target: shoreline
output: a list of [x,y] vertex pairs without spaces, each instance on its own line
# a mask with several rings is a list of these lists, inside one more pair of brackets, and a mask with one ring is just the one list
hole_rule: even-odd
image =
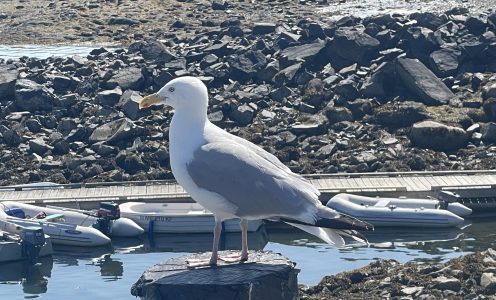
[[308,286],[300,285],[300,299],[305,300],[328,299],[456,299],[495,299],[496,287],[496,251],[490,248],[488,250],[462,256],[443,263],[422,263],[410,262],[402,264],[394,260],[378,260],[362,268],[324,277],[320,283],[314,286]]

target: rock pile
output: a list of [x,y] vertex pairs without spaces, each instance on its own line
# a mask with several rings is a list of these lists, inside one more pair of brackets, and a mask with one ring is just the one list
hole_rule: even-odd
[[496,251],[491,248],[486,251],[478,252],[440,264],[422,264],[410,262],[403,265],[393,260],[379,260],[363,268],[330,276],[325,276],[318,285],[310,287],[300,286],[300,299],[304,300],[319,299],[421,299],[493,299],[496,292]]
[[[138,110],[136,101],[146,94],[156,91],[174,77],[185,75],[199,76],[210,89],[209,119],[234,134],[248,139],[270,151],[297,173],[317,173],[428,170],[485,169],[496,167],[496,14],[472,15],[463,9],[454,9],[443,14],[417,13],[410,15],[382,15],[363,19],[346,17],[334,22],[288,15],[275,22],[251,23],[239,17],[203,23],[191,36],[191,25],[176,26],[162,32],[166,40],[148,38],[136,41],[127,48],[110,51],[103,48],[96,49],[87,57],[37,59],[24,57],[17,61],[0,61],[0,169],[0,185],[44,180],[62,183],[88,181],[171,179],[166,132],[172,113],[162,108]],[[216,0],[209,9],[219,13],[238,4]],[[115,18],[112,24],[121,24],[123,20]]]

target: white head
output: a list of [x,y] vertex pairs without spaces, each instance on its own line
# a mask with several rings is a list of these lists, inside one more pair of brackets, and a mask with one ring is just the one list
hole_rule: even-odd
[[186,76],[174,79],[169,82],[156,93],[147,96],[142,99],[139,104],[139,108],[146,108],[155,105],[164,104],[173,107],[176,111],[187,110],[193,112],[197,112],[206,115],[208,104],[208,93],[207,88],[202,81],[195,77]]

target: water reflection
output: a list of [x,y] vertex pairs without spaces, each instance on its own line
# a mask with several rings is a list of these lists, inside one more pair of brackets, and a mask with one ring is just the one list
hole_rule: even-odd
[[[212,250],[213,234],[209,233],[197,233],[195,234],[154,234],[144,239],[144,251],[151,252],[186,252],[191,253],[208,251]],[[261,227],[257,232],[248,232],[248,245],[251,250],[260,250],[264,248],[268,241],[268,236],[265,227]],[[241,233],[222,233],[219,248],[221,250],[229,249],[232,250],[241,250]]]
[[48,280],[51,276],[53,265],[53,261],[51,257],[44,257],[39,259],[38,259],[36,263],[31,263],[27,261],[19,261],[0,264],[0,284],[21,284],[23,292],[26,294],[37,295],[44,293],[47,291]]
[[[64,293],[76,294],[74,289],[80,289],[80,284],[72,281],[83,281],[85,288],[94,293],[111,288],[114,293],[121,293],[118,299],[130,299],[128,291],[123,289],[123,285],[130,286],[141,274],[145,269],[162,260],[187,253],[210,251],[212,243],[213,234],[169,234],[143,235],[138,237],[113,239],[111,246],[91,248],[62,246],[54,246],[54,258],[44,258],[34,265],[24,262],[0,264],[0,293],[3,299],[21,299],[16,297],[23,293],[25,298],[43,294],[51,294],[53,299],[64,299]],[[352,247],[337,249],[324,243],[320,240],[297,229],[284,225],[271,223],[257,231],[248,233],[249,247],[254,250],[266,249],[279,252],[293,260],[302,271],[299,276],[299,282],[307,284],[316,284],[323,276],[360,267],[378,258],[392,258],[404,262],[414,260],[420,262],[427,261],[443,261],[467,253],[492,247],[496,248],[496,220],[492,218],[478,218],[460,228],[425,229],[411,228],[378,228],[374,231],[365,233],[370,243],[369,246],[350,243]],[[241,249],[241,237],[239,233],[225,233],[221,242],[221,249]],[[66,288],[73,283],[73,291]],[[93,294],[97,299],[100,295]],[[83,297],[73,299],[88,299]]]
[[104,256],[93,261],[93,265],[100,267],[100,273],[102,277],[107,280],[117,280],[122,278],[124,270],[123,264],[121,261],[112,259],[110,254],[103,255]]

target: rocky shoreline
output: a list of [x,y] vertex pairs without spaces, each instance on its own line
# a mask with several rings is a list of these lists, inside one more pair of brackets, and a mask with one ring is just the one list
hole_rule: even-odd
[[496,251],[491,249],[482,252],[478,252],[457,258],[444,263],[421,263],[410,262],[403,265],[394,260],[379,260],[363,268],[330,276],[325,276],[318,285],[310,287],[306,286],[300,286],[300,299],[305,300],[328,299],[420,299],[424,300],[439,299],[496,299]]
[[[96,49],[87,57],[37,59],[24,57],[17,61],[0,61],[0,174],[0,185],[47,181],[59,183],[159,179],[172,179],[168,157],[167,130],[172,113],[162,108],[139,111],[136,102],[144,95],[155,91],[172,78],[188,74],[201,77],[209,87],[211,99],[209,117],[214,123],[267,149],[296,172],[303,173],[492,169],[496,168],[496,13],[473,15],[460,7],[442,14],[382,15],[363,19],[346,17],[334,22],[323,23],[305,17],[305,12],[296,15],[286,14],[274,22],[248,22],[246,18],[234,17],[214,22],[203,21],[199,28],[189,25],[174,27],[176,35],[164,30],[165,39],[145,38],[113,51]],[[216,6],[220,1],[212,1],[209,7],[190,8],[194,11],[218,12],[230,8]]]

